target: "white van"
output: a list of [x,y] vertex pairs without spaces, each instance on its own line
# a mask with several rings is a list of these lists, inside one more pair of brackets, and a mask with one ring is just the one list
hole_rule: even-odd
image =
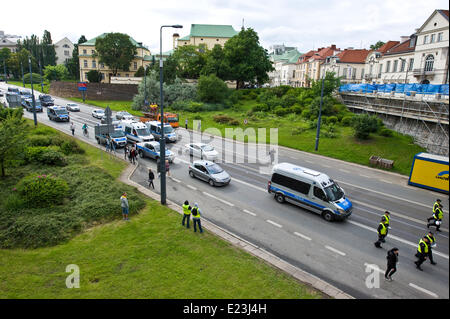
[[[155,137],[156,140],[160,140],[161,136],[161,122],[157,121],[147,121],[145,123],[149,129],[151,134]],[[176,142],[177,140],[177,135],[175,131],[170,124],[164,123],[164,133],[166,142]]]
[[141,122],[131,121],[122,121],[118,123],[116,129],[124,130],[128,142],[136,143],[147,142],[155,140],[153,135],[151,134],[149,130],[145,124]]
[[301,207],[319,214],[327,221],[331,221],[335,219],[344,219],[350,216],[352,212],[352,204],[345,196],[344,190],[335,182],[325,174],[288,163],[281,163],[273,166],[271,179],[268,183],[268,192],[275,194],[275,199],[280,203],[287,201],[291,202]]

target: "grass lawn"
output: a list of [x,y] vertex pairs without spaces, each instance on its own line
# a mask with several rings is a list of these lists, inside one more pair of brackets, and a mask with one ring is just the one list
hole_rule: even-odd
[[[36,83],[33,83],[33,90],[35,91],[42,92],[40,82]],[[15,85],[20,87],[23,88],[23,82],[19,81],[8,81],[8,84]],[[44,81],[44,88],[43,93],[48,94],[50,86],[48,82]],[[31,89],[31,84],[29,84],[25,83],[25,88],[32,90]]]
[[[122,221],[118,197],[114,195],[114,208],[106,212],[96,206],[75,210],[74,214],[85,214],[97,209],[97,214],[117,216],[112,219],[103,219],[92,228],[84,228],[81,233],[54,246],[31,249],[0,249],[0,298],[175,298],[179,299],[206,298],[271,298],[307,299],[323,297],[320,293],[256,258],[207,232],[200,234],[181,226],[181,216],[153,200],[144,199],[145,208],[138,213],[131,215],[129,222]],[[89,195],[88,202],[96,200],[110,202],[110,198],[91,193],[90,186],[97,188],[102,187],[95,179],[112,177],[117,179],[126,164],[122,161],[108,156],[93,146],[78,142],[87,153],[75,154],[68,159],[77,160],[74,165],[58,168],[58,175],[67,179],[74,199],[64,204],[80,207],[84,203],[75,203],[81,193]],[[66,267],[71,264],[79,265],[80,272],[80,289],[70,289],[66,288]],[[0,195],[3,199],[11,194],[14,183],[24,172],[17,168],[14,175],[9,168],[9,178],[0,181]],[[43,211],[35,210],[37,219],[42,214],[41,229],[47,230],[45,225],[51,221],[44,213],[61,214],[67,213],[55,208]],[[134,188],[115,180],[108,182],[105,192],[110,188],[126,189],[135,192]],[[52,168],[28,164],[22,170],[48,173]],[[75,187],[80,179],[88,180],[81,191]],[[37,130],[45,131],[55,131],[40,124]],[[141,200],[142,195],[136,194],[130,202]],[[0,218],[5,214],[5,210],[0,208]],[[12,226],[6,225],[6,231]]]

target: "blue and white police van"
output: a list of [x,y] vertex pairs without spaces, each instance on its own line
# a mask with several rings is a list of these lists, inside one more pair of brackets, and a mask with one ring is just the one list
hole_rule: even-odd
[[70,121],[70,117],[68,112],[66,108],[65,107],[57,106],[49,106],[47,109],[47,113],[49,120],[62,121]]
[[[161,122],[157,121],[147,121],[149,122],[145,122],[145,123],[149,129],[151,134],[155,137],[155,140],[160,140],[162,132],[161,129]],[[175,131],[170,124],[166,123],[164,123],[164,132],[165,140],[168,142],[176,142],[177,140],[177,135]]]
[[325,174],[289,163],[280,163],[273,166],[271,179],[268,183],[268,192],[274,195],[275,199],[280,203],[287,201],[314,212],[321,215],[325,220],[329,221],[348,218],[352,212],[352,204],[346,196],[344,190],[334,181]]
[[[160,156],[160,143],[156,141],[152,141],[148,142],[138,143],[136,145],[138,153],[141,158],[147,157],[152,158],[156,160],[159,160]],[[165,158],[170,162],[168,163],[172,163],[175,157],[174,153],[165,148]]]
[[155,140],[154,136],[151,134],[148,128],[144,123],[140,122],[127,120],[128,121],[120,121],[117,125],[116,129],[119,129],[125,132],[126,137],[128,142],[135,143],[149,142]]

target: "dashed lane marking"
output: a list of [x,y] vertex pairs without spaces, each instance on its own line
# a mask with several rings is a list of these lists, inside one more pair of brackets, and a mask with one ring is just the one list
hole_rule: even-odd
[[232,207],[235,206],[234,204],[217,197],[218,196],[215,196],[206,192],[201,192],[205,195],[215,199],[219,201]]
[[338,254],[343,256],[347,255],[345,253],[338,250],[330,246],[326,245],[325,244],[325,248]]
[[275,222],[270,220],[266,220],[267,222],[279,228],[283,228],[281,227],[283,226]]
[[256,214],[246,209],[243,210],[243,211],[248,214],[254,216],[258,216]]
[[412,283],[409,283],[409,287],[410,286],[418,290],[431,296],[435,298],[439,298],[439,296],[433,292],[432,292],[428,290],[418,286]]
[[187,184],[186,186],[191,189],[193,190],[197,190],[197,188],[191,185]]
[[306,240],[310,241],[312,240],[311,238],[304,235],[300,233],[296,232],[294,232],[295,235],[300,237]]

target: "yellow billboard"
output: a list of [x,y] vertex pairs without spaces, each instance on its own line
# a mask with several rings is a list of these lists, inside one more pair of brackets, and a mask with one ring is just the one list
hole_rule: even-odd
[[420,153],[415,155],[408,184],[441,192],[449,193],[449,161],[447,157],[424,153]]

